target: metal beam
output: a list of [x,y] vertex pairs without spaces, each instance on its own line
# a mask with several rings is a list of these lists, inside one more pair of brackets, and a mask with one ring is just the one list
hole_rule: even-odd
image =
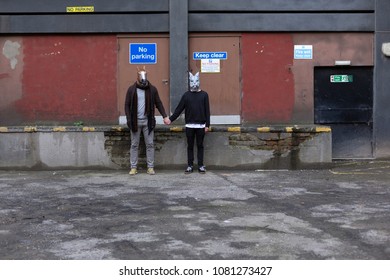
[[376,0],[376,21],[375,44],[374,93],[374,118],[373,122],[374,128],[374,133],[375,151],[374,156],[377,158],[390,158],[390,132],[389,128],[390,118],[390,109],[389,111],[390,103],[389,93],[390,83],[389,77],[390,69],[390,56],[383,47],[390,43],[390,20],[389,16],[390,12],[390,1],[386,0]]
[[94,7],[94,13],[117,13],[130,12],[134,13],[153,12],[168,12],[168,4],[169,0],[127,1],[119,0],[90,0],[86,1],[72,0],[41,0],[37,1],[25,0],[1,0],[0,11],[1,14],[6,14],[10,13],[15,14],[25,14],[62,13],[66,13],[68,7]]
[[188,0],[170,0],[169,3],[169,21],[170,43],[170,107],[172,112],[179,102],[182,95],[188,88],[188,80],[187,76],[188,66]]

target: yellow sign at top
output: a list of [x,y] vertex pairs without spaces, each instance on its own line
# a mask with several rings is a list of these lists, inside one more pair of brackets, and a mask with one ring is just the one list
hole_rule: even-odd
[[94,6],[78,6],[76,7],[67,7],[66,10],[67,13],[79,13],[79,12],[81,13],[94,12]]

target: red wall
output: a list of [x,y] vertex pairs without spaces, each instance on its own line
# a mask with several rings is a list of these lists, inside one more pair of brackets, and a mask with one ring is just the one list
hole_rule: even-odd
[[[3,53],[0,57],[0,125],[49,124],[47,125],[72,124],[77,121],[82,121],[86,124],[118,124],[119,108],[123,108],[123,102],[118,102],[117,91],[118,43],[116,35],[44,35],[36,36],[0,37],[0,49]],[[313,123],[313,95],[314,83],[313,70],[315,66],[333,66],[335,60],[350,60],[355,65],[373,65],[373,34],[313,33],[243,33],[241,39],[242,84],[241,99],[241,114],[243,123],[270,124],[290,124]],[[293,60],[294,45],[307,45],[313,45],[313,60]],[[5,43],[12,46],[13,50],[5,50]],[[13,53],[16,61],[9,57]]]
[[22,97],[13,105],[18,112],[21,123],[33,123],[56,124],[60,123],[71,124],[76,121],[82,121],[86,124],[110,124],[118,122],[117,99],[116,86],[117,68],[117,40],[115,36],[84,36],[29,36],[23,37],[23,48],[24,60],[22,76]]
[[293,74],[291,69],[293,65],[293,43],[291,34],[265,34],[242,34],[242,90],[243,94],[242,99],[242,114],[243,122],[256,123],[280,123],[289,122],[292,118],[294,107],[294,81]]

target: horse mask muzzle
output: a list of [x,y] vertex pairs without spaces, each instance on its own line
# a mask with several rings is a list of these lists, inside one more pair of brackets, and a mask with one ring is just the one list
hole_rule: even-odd
[[140,70],[142,71],[138,71],[138,81],[141,85],[146,86],[148,82],[147,77],[147,72],[144,70]]

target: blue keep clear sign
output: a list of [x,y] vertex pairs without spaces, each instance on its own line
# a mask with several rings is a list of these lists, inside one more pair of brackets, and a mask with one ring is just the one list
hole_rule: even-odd
[[227,52],[193,52],[193,60],[211,59],[215,59],[226,60],[227,58]]
[[155,43],[130,43],[129,46],[129,60],[130,64],[156,64],[157,62],[157,44]]

